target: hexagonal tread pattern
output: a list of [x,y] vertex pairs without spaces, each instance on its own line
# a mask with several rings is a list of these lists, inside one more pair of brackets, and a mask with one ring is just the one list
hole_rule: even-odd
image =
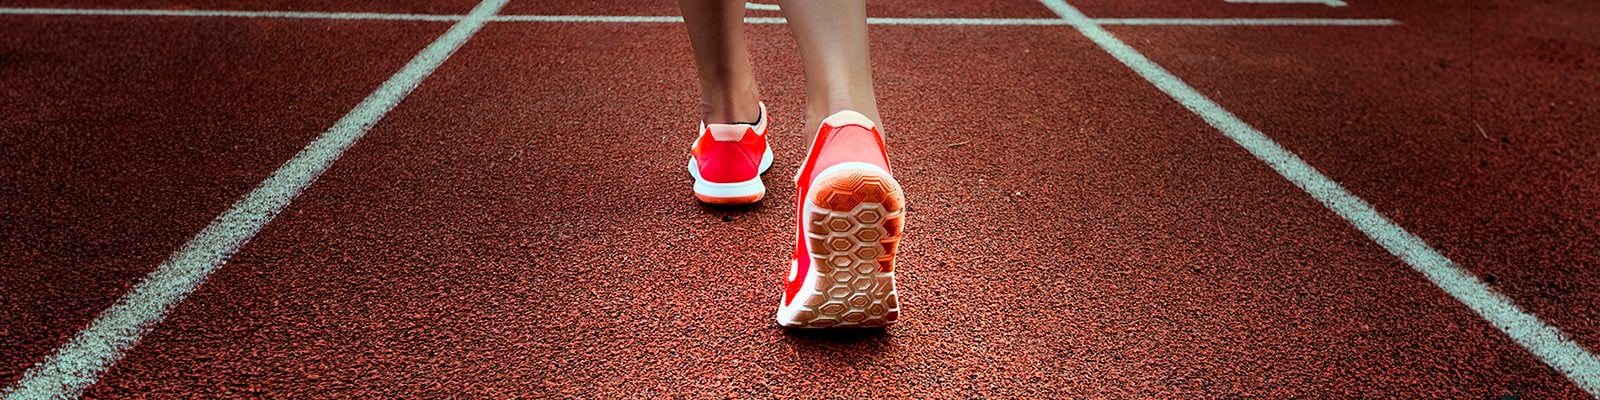
[[894,258],[903,229],[905,200],[899,184],[891,177],[870,171],[845,170],[822,177],[815,181],[806,211],[806,233],[812,268],[808,273],[818,275],[814,286],[802,289],[796,299],[804,308],[796,314],[795,327],[819,328],[842,327],[884,327],[897,321],[900,312],[894,278]]

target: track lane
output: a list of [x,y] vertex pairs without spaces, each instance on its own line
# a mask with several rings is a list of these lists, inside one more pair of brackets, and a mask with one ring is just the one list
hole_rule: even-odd
[[[913,393],[939,397],[1010,396],[1070,393],[1113,396],[1393,394],[1440,397],[1519,395],[1571,397],[1582,393],[1293,187],[1070,31],[1014,27],[903,27],[879,31],[876,41],[890,141],[914,211],[903,264],[908,322],[882,335],[787,335],[770,324],[792,215],[776,203],[740,212],[700,208],[688,196],[680,165],[694,90],[686,52],[678,26],[496,25],[485,30],[251,244],[89,393],[102,397],[134,392],[224,395],[326,393],[391,397],[435,393],[650,396],[663,390],[716,394],[808,396]],[[801,82],[784,27],[752,27],[766,95],[779,119],[779,163],[768,179],[774,200],[791,196],[782,171],[794,168]],[[976,61],[965,54],[1021,51],[1017,57]],[[994,137],[984,124],[1014,124],[1020,129]],[[788,378],[803,374],[817,381],[800,385]]]
[[339,116],[337,109],[355,103],[383,77],[373,67],[396,65],[435,28],[423,25],[393,24],[377,28],[360,23],[319,21],[264,25],[226,21],[8,16],[0,44],[0,107],[8,111],[0,120],[0,146],[8,149],[0,159],[0,192],[7,193],[0,207],[1,255],[0,292],[7,293],[0,312],[0,382],[10,385],[29,367],[54,351],[219,213]]
[[1453,7],[1459,3],[1436,0],[1425,0],[1401,2],[1392,2],[1368,0],[1345,0],[1346,6],[1330,7],[1324,4],[1311,3],[1307,4],[1231,3],[1224,0],[1075,0],[1070,3],[1092,18],[1140,18],[1157,17],[1180,18],[1393,18],[1397,10]]
[[[931,0],[875,0],[867,3],[868,15],[872,17],[943,18],[1047,18],[1054,17],[1048,10],[1034,2],[1026,0],[978,0],[954,2]],[[505,14],[555,15],[680,15],[675,1],[627,0],[597,2],[586,0],[525,0],[509,3]],[[746,12],[749,17],[782,16],[780,11],[751,9]],[[771,5],[777,4],[776,0],[752,0],[751,3]]]
[[1308,29],[1315,34],[1264,29],[1236,30],[1117,28],[1170,68],[1268,132],[1395,219],[1532,312],[1560,328],[1588,349],[1600,348],[1600,272],[1583,266],[1600,264],[1600,159],[1600,147],[1587,129],[1600,123],[1600,112],[1585,95],[1600,90],[1600,80],[1585,72],[1600,64],[1600,15],[1581,2],[1558,2],[1529,7],[1500,3],[1412,10],[1401,17],[1407,25],[1386,31]]

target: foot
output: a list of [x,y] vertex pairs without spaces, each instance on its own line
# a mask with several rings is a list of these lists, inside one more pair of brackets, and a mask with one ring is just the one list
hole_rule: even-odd
[[824,120],[797,178],[798,242],[777,315],[778,324],[787,327],[817,328],[840,327],[882,327],[896,322],[900,314],[894,277],[894,255],[903,230],[905,200],[898,182],[892,177],[881,135],[871,120],[854,111],[842,111]]
[[737,205],[754,203],[764,198],[765,188],[760,176],[769,168],[773,160],[773,154],[766,138],[769,119],[764,104],[760,104],[760,115],[754,124],[701,124],[698,138],[692,148],[688,169],[694,180],[693,189],[696,198],[703,202],[718,205]]

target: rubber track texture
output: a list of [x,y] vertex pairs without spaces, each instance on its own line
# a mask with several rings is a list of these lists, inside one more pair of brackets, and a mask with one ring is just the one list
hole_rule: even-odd
[[[1584,398],[1581,391],[1297,189],[1068,28],[919,26],[873,27],[873,49],[897,179],[913,192],[914,233],[898,246],[903,320],[889,330],[782,330],[770,322],[797,233],[791,204],[725,209],[702,206],[685,193],[680,158],[695,111],[693,71],[681,24],[504,24],[482,31],[85,394],[89,398],[433,397],[644,398],[657,397],[1222,398]],[[1370,137],[1396,137],[1418,146],[1393,146],[1395,158],[1429,149],[1420,135],[1374,126],[1369,118],[1459,121],[1433,132],[1483,140],[1471,118],[1487,115],[1488,99],[1451,109],[1413,105],[1414,88],[1352,81],[1429,85],[1441,99],[1478,96],[1526,106],[1481,123],[1491,138],[1517,133],[1488,163],[1530,162],[1521,149],[1535,104],[1565,127],[1589,120],[1564,102],[1554,109],[1536,93],[1505,91],[1491,97],[1440,84],[1495,80],[1519,70],[1469,59],[1495,53],[1438,48],[1440,53],[1393,61],[1385,48],[1431,43],[1499,43],[1508,36],[1459,36],[1491,18],[1537,5],[1404,2],[1415,12],[1370,14],[1401,19],[1405,26],[1358,32],[1325,28],[1138,28],[1189,34],[1216,47],[1216,54],[1168,35],[1123,38],[1336,177],[1358,180],[1351,187],[1424,235],[1443,232],[1475,241],[1437,244],[1465,258],[1494,259],[1493,249],[1513,244],[1556,262],[1501,262],[1561,283],[1533,286],[1518,276],[1497,275],[1519,301],[1594,291],[1593,275],[1573,272],[1593,224],[1565,224],[1561,242],[1532,239],[1560,219],[1538,220],[1524,231],[1477,227],[1455,207],[1406,216],[1435,198],[1378,195],[1440,179],[1435,170],[1354,157],[1344,166],[1316,149],[1385,149]],[[797,117],[805,112],[800,64],[787,26],[759,25],[746,30],[775,115]],[[268,91],[238,91],[298,109],[332,109],[334,115],[265,132],[320,132],[382,77],[357,88],[342,107]],[[10,292],[32,292],[100,261],[13,263],[41,279],[7,281]],[[176,35],[257,24],[206,20],[125,25],[85,18],[80,24]],[[778,170],[793,170],[803,150],[793,126],[774,131]],[[292,142],[278,155],[248,144],[207,154],[250,156],[268,172],[301,145]],[[226,163],[176,163],[152,151],[123,156],[196,173],[221,170]],[[11,333],[60,320],[89,306],[45,312],[25,323],[7,313]],[[1330,51],[1311,57],[1304,48],[1261,44],[1269,34],[1318,43]],[[601,126],[630,134],[561,136],[550,129]],[[71,150],[73,138],[17,128],[18,134]],[[74,188],[109,181],[37,169]],[[1530,14],[1506,21],[1563,30],[1557,18]],[[117,254],[98,242],[62,242],[61,250]],[[6,347],[0,357],[25,367],[37,353]],[[1497,202],[1559,189],[1536,185],[1495,197]],[[394,70],[328,53],[333,66]],[[1592,313],[1592,304],[1555,298],[1547,306]],[[1482,198],[1453,187],[1414,187],[1474,201]],[[157,199],[195,198],[128,181]],[[1327,121],[1299,102],[1331,99]],[[200,185],[247,188],[260,177],[246,177]],[[1509,214],[1562,216],[1591,209],[1550,201],[1559,214]],[[1326,16],[1353,16],[1373,2],[1353,3]],[[793,184],[774,184],[769,195],[793,200]],[[0,343],[50,349],[59,343],[25,339]],[[1294,141],[1301,134],[1340,140],[1323,145]],[[209,120],[166,120],[165,126],[209,126]],[[1116,16],[1202,16],[1175,10]],[[195,209],[191,224],[204,224],[217,210]],[[1285,91],[1354,87],[1342,95]],[[141,210],[137,215],[170,225],[184,222]],[[16,239],[38,238],[39,232],[18,223]],[[51,40],[17,29],[15,41]],[[216,203],[223,207],[238,193],[218,191]],[[162,236],[179,243],[196,228]],[[144,83],[187,82],[164,74]],[[1478,159],[1439,160],[1476,168]],[[375,48],[342,43],[347,52]],[[62,297],[84,293],[56,286]]]

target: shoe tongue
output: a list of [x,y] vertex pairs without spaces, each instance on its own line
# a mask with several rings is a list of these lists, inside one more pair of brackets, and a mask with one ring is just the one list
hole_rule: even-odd
[[753,129],[752,125],[742,124],[706,124],[706,128],[715,141],[737,141],[742,140],[745,134]]

